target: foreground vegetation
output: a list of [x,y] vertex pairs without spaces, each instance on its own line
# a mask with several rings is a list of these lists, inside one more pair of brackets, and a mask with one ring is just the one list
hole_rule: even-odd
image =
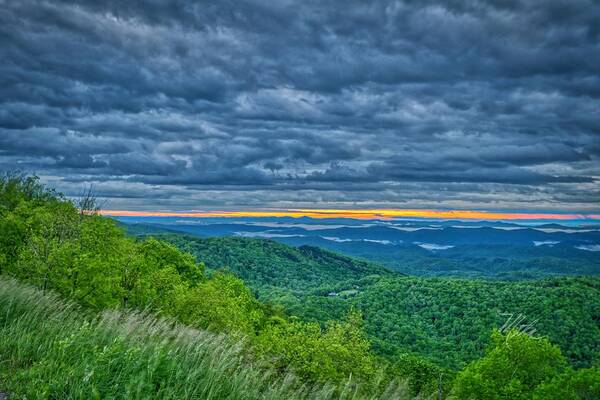
[[170,324],[147,316],[110,311],[93,318],[80,312],[78,308],[57,298],[18,284],[14,281],[2,279],[0,283],[0,353],[2,357],[2,374],[0,379],[5,390],[32,398],[149,398],[155,396],[166,398],[259,398],[267,392],[277,398],[285,388],[284,384],[270,388],[264,378],[250,365],[242,366],[240,349],[222,337],[180,326],[174,327]]
[[[260,301],[237,275],[212,267],[219,254],[227,254],[235,262],[235,253],[212,247],[209,271],[190,254],[181,251],[173,244],[150,237],[138,239],[127,236],[114,221],[97,215],[94,198],[86,195],[76,204],[45,188],[33,177],[12,174],[0,179],[0,390],[25,398],[407,398],[419,394],[423,398],[532,399],[597,398],[600,373],[597,367],[574,370],[568,363],[558,347],[513,325],[494,332],[485,353],[458,372],[438,366],[410,352],[375,352],[365,330],[373,332],[371,309],[356,301],[356,307],[317,306],[313,298],[330,299],[352,305],[349,299],[359,298],[362,287],[338,287],[335,297],[322,292],[326,287],[314,289],[323,268],[330,286],[337,276],[382,283],[387,279],[413,279],[393,276],[387,270],[316,249],[302,249],[286,262],[286,250],[279,247],[277,264],[263,258],[251,261],[257,250],[256,242],[248,242],[243,255],[251,266],[245,272],[238,262],[238,273],[250,282],[267,281],[259,289],[274,290]],[[298,307],[300,319],[272,301],[278,299],[283,303],[313,286],[305,299],[309,313]],[[397,320],[404,330],[423,329],[407,320]],[[267,264],[266,274],[251,279],[255,270]],[[457,326],[461,324],[460,314],[454,314]],[[300,268],[309,261],[309,269]]]
[[[149,314],[111,310],[95,315],[57,297],[23,285],[11,279],[0,278],[0,389],[11,393],[17,398],[91,398],[140,399],[156,398],[169,399],[298,399],[361,398],[352,382],[345,386],[306,387],[291,374],[279,374],[256,365],[245,351],[243,343],[229,337],[191,328],[156,318]],[[403,396],[403,389],[390,386],[382,396]]]
[[[180,251],[171,244],[151,238],[140,240],[128,237],[115,221],[96,215],[93,199],[83,198],[78,207],[54,192],[47,190],[34,178],[17,175],[7,177],[0,184],[0,272],[28,283],[45,292],[51,290],[95,312],[107,309],[136,309],[172,318],[191,327],[229,335],[244,341],[264,364],[275,365],[282,374],[292,370],[308,383],[334,383],[340,392],[351,375],[363,391],[383,392],[392,379],[370,379],[376,376],[385,376],[383,365],[378,364],[360,326],[360,319],[352,316],[342,321],[332,321],[324,330],[318,325],[285,319],[279,308],[259,302],[241,280],[230,273],[220,272],[206,276],[203,264],[198,264],[191,255]],[[315,367],[316,364],[335,366],[329,368]]]

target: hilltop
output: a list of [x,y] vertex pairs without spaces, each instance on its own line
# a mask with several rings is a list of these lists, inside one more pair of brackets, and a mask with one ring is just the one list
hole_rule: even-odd
[[226,269],[234,273],[254,288],[277,287],[293,290],[301,290],[361,279],[370,276],[395,276],[400,274],[375,263],[358,259],[313,246],[292,247],[272,240],[236,237],[221,237],[201,238],[168,232],[148,226],[138,226],[132,229],[128,226],[130,233],[142,236],[153,236],[171,242],[183,250],[192,254],[205,265],[208,270]]

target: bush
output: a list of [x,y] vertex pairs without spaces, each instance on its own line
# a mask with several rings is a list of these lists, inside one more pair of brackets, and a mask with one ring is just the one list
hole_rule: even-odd
[[370,345],[361,328],[362,320],[360,314],[351,313],[344,322],[331,321],[325,330],[318,323],[306,323],[295,320],[290,322],[278,321],[273,323],[263,331],[257,341],[259,350],[277,355],[275,362],[280,369],[288,365],[293,366],[294,371],[305,379],[322,382],[330,381],[340,382],[351,376],[364,380],[373,379],[376,374],[376,361],[370,351]]
[[504,334],[494,330],[492,337],[492,344],[488,352],[483,358],[472,363],[464,370],[458,374],[453,390],[454,396],[460,399],[497,400],[505,399],[509,400],[530,399],[535,388],[543,382],[552,378],[564,370],[567,364],[558,347],[550,343],[547,339],[534,337],[516,330],[512,330]]

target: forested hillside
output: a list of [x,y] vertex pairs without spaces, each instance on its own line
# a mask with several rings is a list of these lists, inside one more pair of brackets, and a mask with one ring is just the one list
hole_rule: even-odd
[[[552,342],[558,344],[573,365],[583,367],[598,364],[600,360],[600,278],[572,278],[519,282],[491,282],[472,280],[405,278],[383,278],[375,280],[367,279],[331,287],[327,293],[322,289],[305,295],[282,296],[279,301],[285,304],[290,313],[301,316],[306,319],[323,321],[341,316],[353,307],[362,311],[365,317],[365,327],[377,350],[383,354],[390,355],[407,351],[424,356],[442,365],[456,369],[483,355],[489,341],[489,332],[492,328],[501,326],[511,316],[523,315],[541,335],[548,336]],[[339,293],[332,297],[329,292]]]
[[378,352],[388,357],[407,352],[423,356],[443,366],[456,369],[483,355],[492,329],[501,326],[510,316],[523,315],[537,330],[539,334],[546,335],[562,349],[574,366],[586,367],[600,362],[600,278],[589,277],[573,278],[555,278],[532,281],[491,281],[470,279],[430,278],[408,277],[365,262],[308,246],[297,248],[286,246],[269,240],[242,238],[199,238],[156,232],[162,238],[192,253],[210,269],[228,268],[239,276],[264,299],[283,305],[289,314],[299,316],[306,320],[321,322],[344,317],[352,308],[362,311],[365,321],[365,328]]
[[[413,396],[464,399],[589,399],[600,395],[598,360],[598,280],[590,278],[557,279],[519,284],[405,277],[379,266],[312,247],[292,248],[274,242],[251,239],[195,239],[169,234],[130,236],[113,220],[99,216],[94,198],[87,195],[75,203],[41,185],[36,178],[12,173],[0,178],[0,393],[20,398],[180,398],[221,399],[358,398],[407,399]],[[520,319],[501,326],[508,317],[502,312],[525,312],[531,325],[522,326]]]
[[[256,366],[269,379],[276,381],[291,372],[301,380],[281,383],[292,393],[307,385],[330,385],[330,395],[384,393],[395,378],[388,372],[389,364],[373,355],[362,330],[360,318],[352,313],[342,320],[329,322],[323,330],[318,324],[286,319],[276,307],[259,302],[240,279],[229,273],[214,273],[208,276],[204,273],[204,265],[197,263],[192,255],[180,251],[169,243],[151,238],[140,240],[127,236],[114,220],[98,216],[93,198],[85,198],[75,204],[39,184],[36,178],[11,174],[0,179],[0,274],[18,279],[45,293],[51,291],[72,300],[93,314],[109,309],[142,310],[158,316],[173,319],[188,326],[219,334],[228,334],[236,343],[245,358],[237,361]],[[37,325],[30,320],[30,314],[41,315],[34,304],[12,317],[11,310],[21,295],[15,288],[15,294],[5,290],[2,304],[3,328],[14,333],[12,338],[5,337],[0,355],[0,389],[6,389],[18,395],[41,393],[41,397],[60,398],[78,398],[77,387],[48,386],[48,380],[67,380],[68,370],[62,375],[48,366],[61,361],[51,357],[62,357],[60,348],[71,332],[53,330],[45,346],[51,346],[47,355],[31,341],[31,349],[20,353],[16,340],[46,335],[44,325]],[[171,372],[162,363],[149,361],[147,367],[154,371],[148,376],[140,377],[139,385],[162,385],[161,377]],[[110,381],[119,378],[118,372],[96,377],[98,397],[112,396],[114,388]],[[92,332],[91,345],[103,348],[102,333]],[[77,342],[74,351],[88,351],[82,343]],[[82,364],[74,366],[86,370],[86,356],[82,353]],[[246,399],[242,388],[235,388],[237,397]],[[103,351],[92,357],[113,357]],[[136,394],[136,398],[146,398],[143,390]],[[54,308],[59,318],[62,306],[58,305]],[[214,398],[224,398],[216,388]],[[86,330],[88,325],[82,320],[81,328]],[[132,348],[132,352],[149,350]],[[272,376],[274,365],[278,376]],[[106,351],[119,351],[110,347]],[[27,378],[14,380],[21,375]]]
[[180,235],[166,235],[160,237],[193,254],[210,269],[226,268],[256,288],[268,286],[288,288],[292,290],[314,288],[319,286],[336,284],[341,281],[356,280],[370,275],[393,276],[397,274],[378,265],[341,255],[316,247],[308,246],[292,247],[269,240],[261,240],[246,238],[216,238],[196,239]]

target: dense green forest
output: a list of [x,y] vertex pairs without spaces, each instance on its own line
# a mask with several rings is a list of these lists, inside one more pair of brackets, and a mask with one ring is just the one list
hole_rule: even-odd
[[310,246],[291,247],[268,240],[243,238],[203,238],[163,233],[158,236],[193,254],[204,262],[208,270],[217,270],[225,266],[246,282],[257,294],[259,298],[284,305],[288,314],[298,316],[305,320],[320,322],[341,318],[352,309],[358,309],[364,314],[365,328],[377,352],[387,357],[406,352],[423,356],[445,367],[456,369],[461,368],[474,359],[482,356],[489,342],[491,328],[501,326],[510,316],[523,315],[541,334],[546,335],[559,346],[574,366],[586,367],[600,362],[600,279],[595,277],[563,278],[550,278],[534,281],[497,281],[465,279],[407,277],[379,266]]
[[327,296],[321,291],[300,295],[282,297],[279,302],[286,304],[291,313],[302,316],[306,319],[324,320],[341,316],[351,307],[359,308],[365,314],[365,327],[376,348],[381,354],[390,355],[406,351],[425,356],[439,364],[456,369],[483,355],[488,344],[490,328],[501,326],[511,315],[523,314],[539,333],[547,336],[560,347],[573,365],[583,367],[597,364],[600,360],[600,336],[598,328],[598,317],[600,313],[600,280],[585,278],[553,279],[531,282],[497,282],[410,278],[384,278],[375,280],[368,279],[331,288],[340,296]]
[[372,260],[399,272],[422,276],[446,276],[476,278],[492,278],[508,280],[538,279],[542,277],[586,275],[598,275],[599,267],[598,257],[592,252],[582,252],[574,253],[571,248],[559,247],[542,247],[506,245],[461,245],[445,250],[443,256],[416,248],[399,248],[391,250],[387,247],[386,252],[378,253],[371,251],[351,250],[346,252],[354,256]]
[[312,246],[292,247],[269,240],[227,237],[202,239],[176,234],[157,236],[194,255],[205,264],[208,269],[217,270],[225,267],[255,288],[272,287],[279,287],[301,292],[307,289],[325,285],[334,285],[342,281],[357,280],[371,275],[386,276],[397,276],[398,274],[378,265],[338,254]]
[[[0,392],[19,398],[396,398],[420,397],[470,399],[589,399],[600,397],[598,357],[598,279],[561,279],[515,284],[405,277],[378,266],[311,247],[295,249],[268,241],[216,239],[205,242],[174,235],[129,236],[115,221],[99,216],[94,198],[88,195],[74,202],[42,186],[35,177],[7,173],[0,181]],[[526,312],[532,325],[501,324],[508,318],[499,312]]]

